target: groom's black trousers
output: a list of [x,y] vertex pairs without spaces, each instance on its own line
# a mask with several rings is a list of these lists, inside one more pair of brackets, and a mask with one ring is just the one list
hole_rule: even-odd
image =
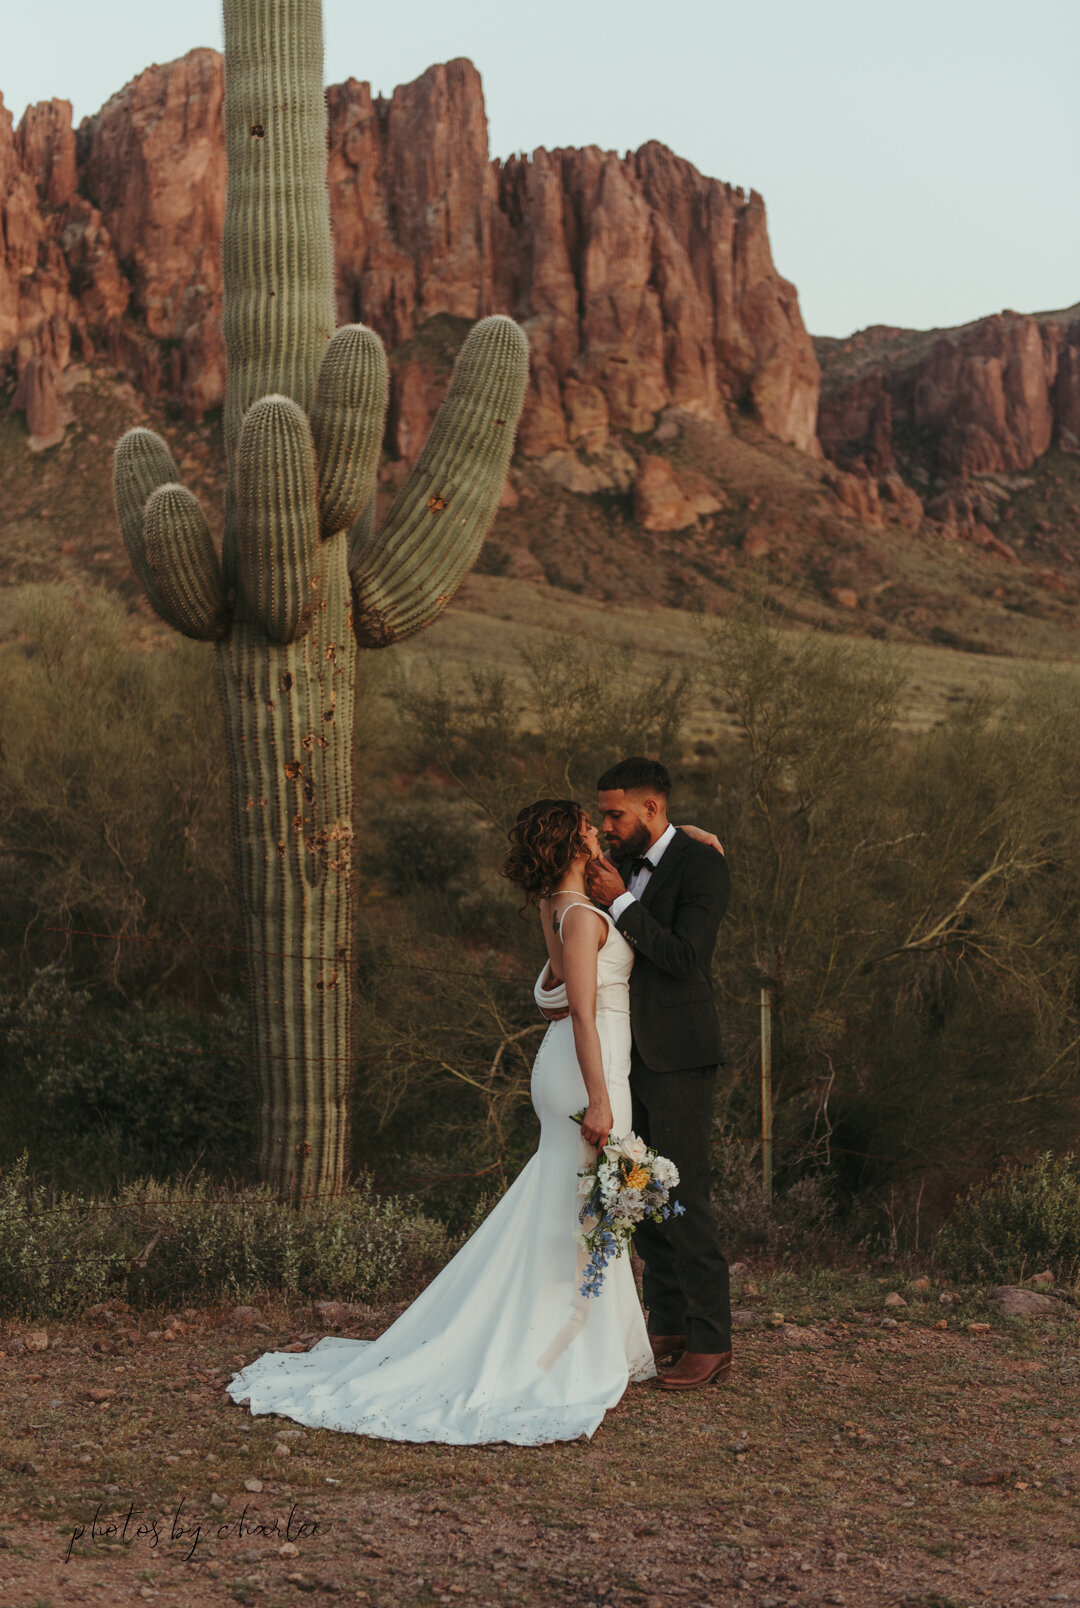
[[645,1263],[643,1292],[650,1334],[685,1335],[688,1351],[720,1354],[732,1347],[728,1266],[718,1247],[711,1201],[709,1141],[717,1069],[713,1067],[657,1072],[645,1067],[635,1047],[632,1054],[630,1083],[635,1133],[678,1167],[681,1182],[674,1194],[686,1213],[660,1224],[642,1223],[634,1234],[634,1247]]

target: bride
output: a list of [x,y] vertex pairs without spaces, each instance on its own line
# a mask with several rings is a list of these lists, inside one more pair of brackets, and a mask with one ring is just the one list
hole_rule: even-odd
[[[326,1337],[306,1353],[266,1353],[235,1375],[226,1388],[232,1399],[257,1414],[276,1413],[306,1425],[397,1440],[467,1444],[502,1441],[528,1446],[592,1435],[631,1381],[653,1377],[657,1371],[627,1256],[609,1265],[600,1295],[586,1299],[581,1292],[585,1258],[574,1239],[581,1202],[577,1176],[612,1132],[620,1138],[631,1129],[629,979],[634,953],[606,913],[593,906],[585,892],[585,867],[601,851],[597,832],[577,803],[542,799],[519,812],[502,872],[540,909],[548,959],[533,991],[540,1006],[570,1013],[549,1026],[533,1066],[530,1096],[541,1126],[537,1151],[485,1221],[420,1296],[376,1342]],[[586,1107],[580,1129],[570,1117]]]

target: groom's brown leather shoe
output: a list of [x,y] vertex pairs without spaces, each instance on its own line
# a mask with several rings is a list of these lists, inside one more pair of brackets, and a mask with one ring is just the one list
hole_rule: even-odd
[[655,1363],[659,1367],[666,1363],[675,1361],[685,1350],[686,1340],[684,1335],[656,1335],[650,1334],[649,1338]]
[[684,1351],[674,1366],[659,1374],[653,1383],[657,1388],[673,1391],[685,1391],[699,1388],[712,1382],[725,1380],[730,1373],[732,1364],[732,1351],[716,1354]]

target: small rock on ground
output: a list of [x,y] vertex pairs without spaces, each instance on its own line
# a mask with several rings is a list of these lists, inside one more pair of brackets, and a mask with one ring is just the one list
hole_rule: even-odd
[[234,1322],[246,1324],[255,1324],[262,1320],[263,1314],[256,1306],[238,1305],[231,1310],[231,1317]]

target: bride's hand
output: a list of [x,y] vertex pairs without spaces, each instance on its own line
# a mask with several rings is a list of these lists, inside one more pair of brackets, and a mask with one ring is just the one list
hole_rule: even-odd
[[607,1141],[612,1129],[613,1116],[609,1101],[605,1100],[590,1102],[581,1123],[581,1132],[587,1143],[598,1149]]
[[678,829],[696,841],[711,847],[723,855],[725,851],[722,844],[715,834],[710,833],[694,825],[682,825]]

